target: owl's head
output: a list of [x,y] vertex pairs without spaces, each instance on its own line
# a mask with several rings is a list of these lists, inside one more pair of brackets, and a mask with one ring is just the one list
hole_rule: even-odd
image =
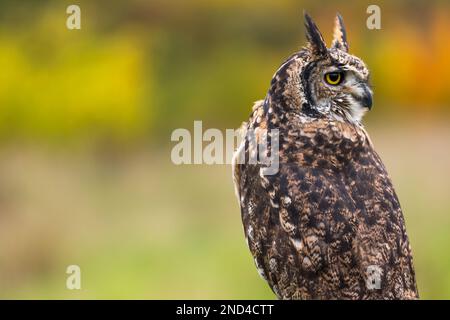
[[268,94],[272,107],[277,106],[283,108],[285,112],[292,112],[314,118],[323,117],[359,123],[362,117],[372,107],[372,91],[369,84],[369,72],[362,60],[348,53],[348,46],[345,27],[341,16],[338,14],[335,19],[334,36],[331,47],[327,47],[320,31],[309,15],[305,14],[305,22],[308,45],[285,61],[273,77],[270,90]]

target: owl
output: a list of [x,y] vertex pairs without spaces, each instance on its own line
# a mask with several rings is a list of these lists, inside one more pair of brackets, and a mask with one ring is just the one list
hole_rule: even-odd
[[[305,14],[307,45],[284,62],[274,75],[265,99],[255,103],[249,120],[241,126],[243,139],[233,157],[233,178],[240,207],[245,236],[257,269],[279,299],[417,299],[418,295],[409,241],[401,208],[390,178],[361,121],[364,114],[372,108],[372,91],[369,82],[369,71],[361,59],[348,53],[349,48],[342,17],[337,13],[334,29],[334,39],[328,49],[318,28],[309,15]],[[267,163],[254,156],[258,145],[266,143],[265,154],[277,154],[277,170],[267,174]]]

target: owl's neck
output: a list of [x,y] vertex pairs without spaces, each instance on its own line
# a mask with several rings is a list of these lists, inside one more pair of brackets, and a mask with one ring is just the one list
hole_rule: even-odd
[[364,128],[358,125],[340,121],[324,119],[311,119],[299,117],[290,124],[289,129],[280,133],[280,152],[280,163],[289,163],[293,162],[298,163],[304,166],[319,167],[323,169],[327,168],[332,170],[341,168],[350,162],[358,159],[372,147],[371,141]]
[[[269,97],[263,101],[259,101],[255,104],[247,129],[260,133],[260,128],[270,136],[273,129],[278,130],[278,135],[280,151],[280,162],[288,163],[293,161],[308,166],[324,165],[311,160],[316,159],[328,158],[329,162],[330,168],[337,168],[351,160],[358,158],[359,154],[367,148],[371,148],[371,143],[369,138],[362,125],[358,122],[351,122],[322,115],[318,116],[315,114],[311,116],[302,113],[291,111],[279,110],[280,104],[271,105]],[[271,139],[268,139],[269,147],[271,149]]]

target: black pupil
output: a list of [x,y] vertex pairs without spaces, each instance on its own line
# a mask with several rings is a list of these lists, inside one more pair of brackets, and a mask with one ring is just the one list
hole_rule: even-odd
[[329,75],[329,79],[333,82],[334,82],[338,81],[339,77],[339,73],[330,73]]

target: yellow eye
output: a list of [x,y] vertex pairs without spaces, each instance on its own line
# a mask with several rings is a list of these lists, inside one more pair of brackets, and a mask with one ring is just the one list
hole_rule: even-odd
[[331,85],[337,85],[341,83],[344,77],[342,72],[332,72],[325,74],[325,82]]

